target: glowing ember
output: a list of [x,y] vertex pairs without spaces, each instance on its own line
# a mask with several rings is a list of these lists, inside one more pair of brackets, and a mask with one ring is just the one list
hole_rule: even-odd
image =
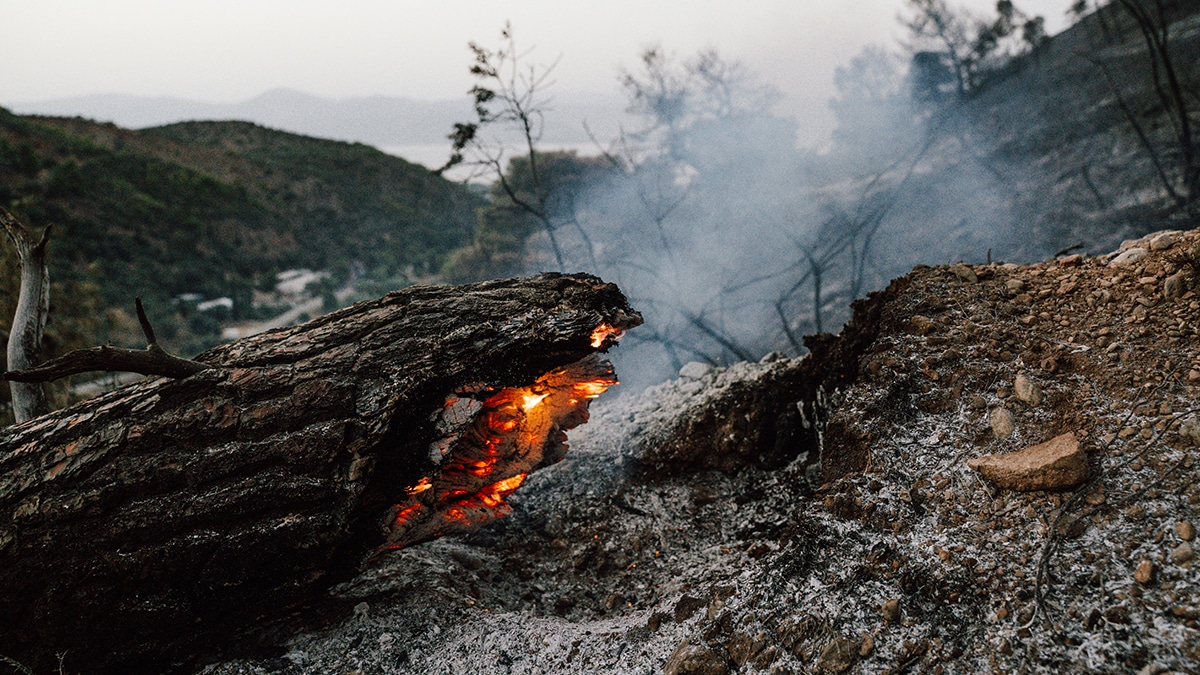
[[573,388],[576,393],[586,399],[594,399],[606,392],[608,388],[617,383],[615,380],[593,380],[595,381],[583,382],[575,384]]
[[[445,408],[436,419],[438,432],[446,434],[446,443],[434,442],[437,451],[429,455],[438,470],[404,490],[404,500],[394,506],[387,541],[376,553],[394,550],[452,532],[468,531],[484,523],[509,514],[512,509],[503,499],[520,486],[530,471],[560,461],[567,451],[566,431],[586,422],[588,403],[617,382],[610,364],[598,357],[592,357],[547,373],[530,386],[491,390],[491,395],[480,402],[461,390],[448,400]],[[620,332],[603,325],[597,331],[600,341]],[[457,417],[460,412],[471,415],[464,419]]]
[[405,492],[410,495],[418,494],[418,493],[426,491],[432,487],[432,483],[428,477],[424,477],[419,480],[417,484],[406,489]]
[[619,338],[623,331],[606,324],[601,324],[591,333],[591,346],[594,348],[601,348],[609,335]]
[[529,412],[548,396],[548,394],[542,394],[538,395],[536,394],[528,393],[523,396],[522,407],[524,411]]
[[497,482],[480,491],[477,496],[484,505],[491,507],[497,507],[504,504],[503,498],[518,488],[522,483],[527,474],[523,473]]

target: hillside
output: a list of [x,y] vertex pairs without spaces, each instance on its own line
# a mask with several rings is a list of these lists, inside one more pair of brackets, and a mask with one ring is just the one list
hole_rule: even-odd
[[[457,673],[487,662],[508,673],[753,673],[1196,672],[1200,667],[1200,579],[1194,551],[1200,508],[1197,418],[1200,230],[1132,241],[1104,257],[1072,256],[1055,262],[919,268],[859,304],[840,337],[813,340],[814,355],[715,369],[689,364],[684,376],[633,397],[600,402],[590,423],[574,433],[566,460],[534,475],[511,497],[515,514],[473,535],[450,537],[399,551],[334,593],[355,610],[330,629],[295,636],[274,658],[228,662],[202,670],[209,675],[331,673]],[[1001,487],[968,466],[979,456],[1015,451],[1065,436],[1086,471],[1054,486]]]
[[[935,262],[962,260],[983,261],[987,248],[1004,259],[1037,260],[1077,243],[1094,254],[1109,250],[1123,241],[1167,226],[1190,228],[1195,219],[1170,196],[1166,183],[1180,191],[1183,169],[1174,125],[1155,89],[1153,67],[1138,27],[1115,1],[1084,17],[1078,24],[1046,41],[1039,49],[1008,64],[941,121],[929,148],[898,204],[897,219],[918,230],[899,239],[909,242],[933,231],[943,234],[934,249],[949,255]],[[1183,87],[1189,90],[1191,127],[1200,123],[1195,88],[1200,81],[1200,5],[1168,1],[1171,19],[1169,49]]]
[[238,122],[183,123],[138,132],[76,118],[21,117],[0,110],[0,202],[12,205],[38,227],[53,222],[56,228],[51,250],[52,279],[93,281],[107,305],[126,307],[136,294],[161,300],[183,293],[233,297],[235,316],[248,312],[252,288],[273,283],[273,271],[296,266],[330,269],[345,279],[352,267],[381,278],[437,271],[446,253],[466,241],[474,227],[473,211],[480,201],[465,188],[436,177],[423,168],[365,146],[303,137]]

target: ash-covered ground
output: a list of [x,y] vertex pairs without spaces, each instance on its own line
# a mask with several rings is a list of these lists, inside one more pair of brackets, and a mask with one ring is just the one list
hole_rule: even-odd
[[[801,372],[800,360],[774,359],[714,371],[690,365],[687,376],[631,396],[598,401],[590,423],[572,433],[570,453],[562,463],[533,475],[510,499],[515,514],[470,536],[445,538],[397,552],[335,593],[355,606],[351,615],[331,628],[294,637],[277,657],[209,665],[207,675],[262,673],[614,673],[999,672],[1200,672],[1200,572],[1193,550],[1200,519],[1200,422],[1200,232],[1158,233],[1101,258],[1074,256],[1046,264],[918,268],[857,309],[876,318],[857,350],[855,371],[838,391],[822,391],[819,414],[800,415],[823,432],[820,458],[792,447],[790,457],[764,456],[761,439],[738,422],[757,419],[733,403]],[[967,466],[968,459],[1036,444],[1072,431],[1087,454],[1087,482],[1059,492],[998,489]],[[679,429],[708,429],[722,438],[679,438]],[[1018,374],[1038,391],[1013,391]],[[680,424],[708,416],[707,424]]]

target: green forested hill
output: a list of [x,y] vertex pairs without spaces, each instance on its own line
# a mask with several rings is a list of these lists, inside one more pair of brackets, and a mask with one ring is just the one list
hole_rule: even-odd
[[284,267],[306,266],[344,272],[353,264],[377,276],[435,271],[448,251],[469,241],[478,199],[462,186],[443,180],[421,167],[363,145],[313,139],[240,122],[197,122],[133,131],[76,118],[21,117],[0,109],[0,200],[38,227],[52,222],[56,228],[51,247],[52,279],[92,282],[105,305],[127,306],[135,295],[164,299],[184,292],[235,298],[235,314],[246,309],[253,286]]

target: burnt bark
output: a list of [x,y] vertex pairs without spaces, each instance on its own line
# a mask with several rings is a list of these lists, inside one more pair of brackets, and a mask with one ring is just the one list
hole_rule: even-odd
[[417,287],[349,307],[298,327],[277,330],[205,352],[195,360],[210,367],[182,379],[152,378],[0,432],[0,653],[37,669],[53,670],[57,653],[65,652],[67,672],[162,672],[187,668],[202,660],[272,643],[330,608],[324,599],[328,586],[356,574],[389,540],[388,521],[414,488],[440,471],[429,446],[439,440],[437,417],[452,397],[485,397],[536,383],[543,376],[614,345],[613,332],[642,322],[615,287],[590,276],[545,275],[462,287]]

